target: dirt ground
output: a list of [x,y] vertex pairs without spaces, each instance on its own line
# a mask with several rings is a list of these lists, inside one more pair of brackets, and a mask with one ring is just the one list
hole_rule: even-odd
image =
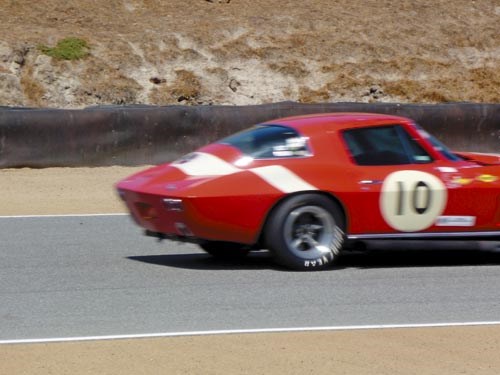
[[310,333],[288,333],[231,335],[83,342],[0,346],[0,374],[49,374],[205,374],[357,374],[453,375],[460,374],[481,375],[498,374],[500,363],[498,352],[500,344],[500,326],[490,327],[436,328],[430,329],[396,329]]
[[121,179],[146,167],[108,167],[106,168],[74,168],[22,169],[0,169],[0,216],[19,215],[37,215],[118,213],[125,212],[122,204],[114,190],[114,184]]
[[[223,335],[146,339],[34,344],[20,344],[0,345],[0,374],[73,374],[119,374],[123,375],[150,374],[386,374],[444,375],[450,374],[497,374],[500,367],[500,326],[478,326],[473,327],[424,328],[290,333]],[[141,168],[111,167],[74,169],[68,168],[0,170],[0,215],[54,214],[123,212],[123,208],[112,187],[116,181]]]

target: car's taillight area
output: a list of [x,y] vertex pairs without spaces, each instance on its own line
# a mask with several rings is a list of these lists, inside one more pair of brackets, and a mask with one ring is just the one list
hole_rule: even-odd
[[182,199],[167,198],[163,198],[163,202],[167,211],[181,212],[185,210],[183,204]]
[[166,197],[157,195],[119,189],[118,191],[119,195],[125,202],[129,210],[131,215],[137,224],[149,231],[163,234],[167,237],[170,236],[187,238],[195,236],[189,222],[191,222],[186,211],[186,201],[177,197]]
[[140,217],[141,218],[145,220],[152,220],[157,218],[158,216],[157,210],[151,205],[147,203],[139,202],[135,202],[134,205],[136,209],[136,212],[138,212]]

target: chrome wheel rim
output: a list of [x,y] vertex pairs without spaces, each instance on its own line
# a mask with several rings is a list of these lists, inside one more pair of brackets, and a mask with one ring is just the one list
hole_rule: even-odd
[[284,228],[284,237],[290,251],[295,255],[301,258],[310,259],[315,259],[332,252],[331,247],[335,239],[335,230],[336,224],[334,219],[328,211],[318,206],[303,206],[297,208],[290,212],[285,221]]

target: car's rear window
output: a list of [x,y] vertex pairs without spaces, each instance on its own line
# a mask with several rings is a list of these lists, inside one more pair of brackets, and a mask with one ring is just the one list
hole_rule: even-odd
[[279,125],[258,125],[249,129],[220,140],[219,143],[228,144],[238,149],[244,154],[256,159],[278,158],[301,157],[310,155],[310,150],[308,146],[308,139],[302,136],[295,130],[285,126]]

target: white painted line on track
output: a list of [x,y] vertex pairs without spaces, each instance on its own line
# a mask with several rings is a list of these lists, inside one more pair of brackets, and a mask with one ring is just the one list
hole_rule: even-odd
[[408,324],[380,325],[364,325],[342,326],[308,327],[282,328],[254,329],[199,331],[174,332],[143,334],[95,336],[56,338],[27,339],[7,340],[0,340],[0,345],[13,344],[26,344],[47,343],[68,342],[91,341],[113,340],[134,339],[162,338],[191,336],[201,336],[218,335],[241,334],[282,333],[305,332],[366,330],[383,329],[439,328],[450,327],[483,326],[500,325],[500,321],[486,321],[482,322],[462,322],[440,323]]
[[48,214],[44,215],[10,215],[0,216],[0,219],[24,218],[47,218],[70,217],[85,217],[118,216],[126,216],[129,214],[125,213],[106,213],[102,214],[58,214],[52,215]]

